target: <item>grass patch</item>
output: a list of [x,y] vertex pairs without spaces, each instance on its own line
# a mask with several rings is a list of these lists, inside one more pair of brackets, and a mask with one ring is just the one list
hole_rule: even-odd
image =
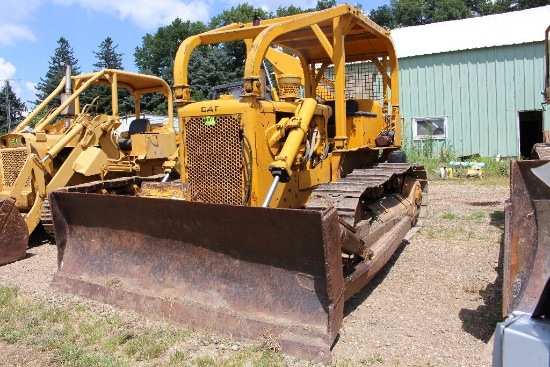
[[98,315],[82,307],[66,308],[45,305],[30,300],[18,293],[16,289],[0,286],[0,341],[9,344],[14,344],[34,352],[49,352],[43,363],[65,366],[130,366],[143,361],[154,365],[165,364],[175,365],[188,359],[183,351],[169,354],[169,349],[176,344],[185,342],[192,335],[189,330],[170,326],[151,328],[139,326],[130,327],[124,324],[123,320],[116,316]]
[[148,331],[130,338],[125,337],[120,341],[125,340],[124,345],[124,351],[126,355],[131,356],[138,361],[146,361],[157,358],[164,354],[169,348],[172,345],[178,341],[184,340],[185,338],[177,333],[163,332],[159,333]]
[[119,358],[112,356],[93,353],[74,343],[68,343],[63,345],[55,351],[52,362],[57,363],[63,366],[86,367],[90,366],[99,367],[110,367],[125,366],[129,365]]
[[460,214],[452,212],[446,212],[440,215],[440,219],[451,220],[456,221],[457,220],[478,221],[487,218],[487,213],[483,211],[473,211],[475,212],[470,212],[466,214]]
[[456,213],[448,212],[441,214],[441,219],[452,220],[456,220],[460,218],[460,215]]
[[360,361],[361,365],[368,366],[375,366],[381,364],[385,363],[384,362],[383,358],[379,355],[374,355],[367,358],[365,358]]
[[216,366],[225,367],[239,367],[243,366],[266,367],[281,367],[286,366],[283,357],[279,354],[271,351],[256,347],[251,348],[246,348],[236,353],[224,357],[202,356],[194,358],[192,365],[202,367]]

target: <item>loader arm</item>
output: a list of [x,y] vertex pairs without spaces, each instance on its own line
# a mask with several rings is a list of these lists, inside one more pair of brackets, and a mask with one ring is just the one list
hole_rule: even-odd
[[[30,155],[17,179],[12,191],[12,196],[15,200],[18,207],[24,207],[28,205],[26,195],[21,195],[28,179],[32,182],[32,187],[34,199],[31,208],[25,215],[25,221],[27,225],[29,234],[33,232],[40,221],[42,208],[48,193],[55,189],[66,185],[76,172],[89,176],[100,175],[104,173],[103,169],[109,159],[119,159],[121,154],[110,137],[116,120],[111,116],[99,115],[89,121],[84,117],[65,132],[64,136],[56,142],[48,151],[46,156],[41,159],[35,154]],[[47,183],[45,179],[48,175],[48,170],[45,165],[56,156],[62,148],[79,136],[78,142],[64,161],[62,165]]]

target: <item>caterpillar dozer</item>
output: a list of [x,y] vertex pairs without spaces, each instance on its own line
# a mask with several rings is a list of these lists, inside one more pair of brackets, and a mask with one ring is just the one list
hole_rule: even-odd
[[[61,290],[198,328],[254,340],[265,338],[282,353],[327,361],[343,320],[344,302],[364,286],[388,260],[425,213],[427,194],[426,172],[421,165],[404,163],[400,149],[403,136],[398,97],[398,64],[390,34],[362,14],[361,10],[345,4],[326,10],[274,19],[233,24],[190,37],[181,43],[174,64],[174,92],[179,124],[178,160],[167,182],[147,182],[135,177],[60,188],[49,194],[58,248],[58,269],[50,286]],[[243,40],[247,48],[241,97],[193,102],[187,72],[190,55],[198,46]],[[274,51],[287,53],[301,69],[301,75],[280,75],[277,101],[263,99],[266,86],[262,67],[265,56]]]
[[[176,136],[172,114],[172,93],[169,85],[160,78],[124,71],[108,69],[71,77],[69,67],[65,76],[57,88],[23,121],[11,132],[0,137],[0,215],[0,265],[19,260],[25,257],[29,236],[41,222],[47,233],[54,234],[47,194],[58,187],[122,176],[152,176],[164,172],[163,163],[176,153]],[[140,98],[144,95],[152,95],[157,93],[163,95],[167,103],[169,116],[166,122],[153,124],[140,112]],[[97,112],[99,99],[95,98],[93,102],[81,105],[81,97],[94,92],[93,86],[103,85],[111,91],[110,114]],[[133,98],[133,108],[129,111],[132,116],[119,115],[119,88],[127,89]],[[47,107],[61,93],[61,106],[47,111]],[[40,114],[44,115],[32,130],[28,125]],[[115,135],[115,130],[124,128],[128,119],[132,119],[127,130]]]

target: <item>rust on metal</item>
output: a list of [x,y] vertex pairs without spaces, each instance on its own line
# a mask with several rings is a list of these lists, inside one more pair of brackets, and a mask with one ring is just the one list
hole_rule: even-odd
[[140,196],[154,197],[161,198],[167,198],[189,200],[190,196],[189,183],[182,183],[181,181],[165,182],[152,182],[143,182],[140,189]]
[[[337,212],[333,209],[322,212],[314,211],[233,206],[165,199],[74,193],[55,191],[50,196],[59,253],[59,267],[51,285],[55,288],[125,308],[129,308],[198,328],[249,339],[258,339],[266,333],[278,339],[284,353],[330,360],[330,347],[338,332],[343,318],[343,281]],[[295,235],[296,228],[311,229]]]
[[532,161],[511,161],[511,170],[510,200],[505,206],[505,234],[503,268],[503,315],[505,316],[516,310],[532,313],[539,299],[545,284],[550,275],[550,260],[548,256],[550,249],[550,189],[531,171],[549,162],[542,160],[534,160]]
[[0,204],[0,265],[3,265],[23,259],[26,255],[26,253],[29,237],[28,229],[24,220],[18,209],[16,208],[14,199],[9,198],[3,200]]

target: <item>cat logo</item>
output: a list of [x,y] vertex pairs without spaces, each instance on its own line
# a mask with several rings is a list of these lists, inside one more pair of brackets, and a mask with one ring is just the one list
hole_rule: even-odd
[[206,113],[212,112],[216,112],[219,106],[204,106],[202,107],[201,108],[201,112]]

